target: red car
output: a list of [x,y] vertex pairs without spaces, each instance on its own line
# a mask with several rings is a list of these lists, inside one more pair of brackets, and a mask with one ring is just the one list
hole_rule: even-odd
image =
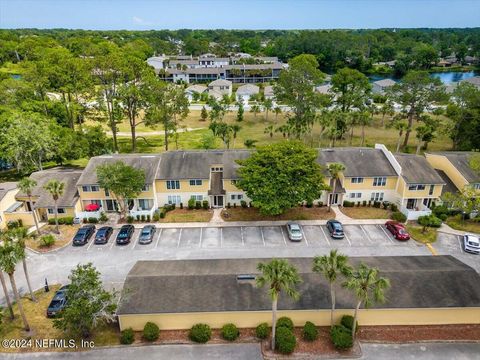
[[406,230],[403,224],[400,223],[396,221],[387,221],[385,224],[386,227],[392,234],[396,239],[401,241],[405,241],[410,239],[410,236]]

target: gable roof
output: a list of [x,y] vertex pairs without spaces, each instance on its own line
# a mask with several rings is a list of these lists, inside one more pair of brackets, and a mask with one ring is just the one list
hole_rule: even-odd
[[269,85],[267,86],[265,86],[264,91],[264,96],[274,96],[274,93],[273,86]]
[[189,92],[191,93],[193,92],[202,93],[207,90],[207,86],[203,85],[195,84],[190,86],[185,89],[185,92]]
[[90,159],[87,166],[83,172],[82,175],[78,181],[78,185],[91,185],[98,184],[96,170],[98,166],[119,161],[123,162],[128,165],[138,169],[143,169],[145,173],[145,180],[147,184],[151,184],[155,180],[155,176],[160,160],[160,156],[157,154],[146,155],[148,154],[113,154],[111,155],[105,155],[94,157]]
[[396,159],[402,168],[401,176],[402,176],[406,183],[413,184],[446,184],[443,180],[435,170],[426,159],[425,157],[417,155],[409,154],[404,154],[396,153],[394,155]]
[[469,183],[473,183],[480,182],[480,174],[476,174],[470,166],[469,161],[470,163],[470,158],[475,152],[457,151],[452,151],[450,152],[437,152],[432,154],[437,154],[445,156],[451,163],[462,175]]
[[224,79],[218,79],[213,81],[208,84],[210,86],[231,86],[232,84],[233,83],[229,81]]
[[244,84],[246,85],[239,86],[236,92],[237,95],[247,95],[258,94],[260,89],[259,88],[258,86],[250,84]]
[[321,85],[316,87],[315,90],[316,91],[321,94],[328,94],[332,93],[330,91],[332,87],[332,85],[330,84],[324,84],[326,85]]
[[235,160],[247,158],[250,154],[250,150],[200,150],[198,151],[171,151],[162,153],[160,163],[156,175],[156,179],[162,180],[187,179],[209,179],[210,175],[210,165],[223,165],[223,177],[226,179],[236,179],[238,176],[236,171],[239,167]]
[[[254,281],[237,280],[237,275],[258,275],[257,264],[261,262],[267,262],[271,259],[217,259],[209,260],[138,261],[130,271],[125,281],[124,288],[128,295],[122,297],[117,314],[183,313],[196,312],[242,311],[271,311],[271,301],[266,289],[256,287]],[[480,275],[472,268],[451,256],[407,256],[397,257],[387,256],[383,257],[354,257],[349,259],[353,267],[363,263],[380,270],[380,275],[389,278],[392,287],[386,292],[387,303],[383,304],[374,304],[373,308],[437,308],[460,307],[480,307]],[[278,305],[279,310],[309,310],[330,308],[329,286],[324,277],[312,272],[311,259],[299,258],[292,258],[288,261],[296,267],[303,281],[297,288],[301,296],[297,302],[286,296],[281,296]],[[355,299],[350,291],[337,286],[337,309],[352,309],[355,305]]]
[[17,183],[15,182],[3,182],[5,183],[0,183],[0,201],[11,191],[16,189],[17,187]]
[[[32,191],[32,196],[37,197],[34,207],[37,208],[45,208],[54,207],[55,204],[52,197],[48,191],[43,188],[50,180],[54,179],[64,183],[64,192],[62,196],[60,196],[57,203],[59,207],[73,207],[79,198],[76,185],[78,180],[82,174],[82,170],[80,169],[58,167],[51,169],[35,172],[30,175],[30,178],[37,182],[37,186]],[[16,198],[26,197],[26,193],[18,192]]]
[[463,82],[467,82],[472,84],[478,87],[480,87],[480,76],[476,76],[460,81]]
[[332,149],[318,149],[318,155],[317,162],[324,167],[331,163],[342,163],[346,168],[343,174],[347,177],[364,177],[387,176],[397,176],[397,173],[384,154],[380,149],[368,148],[334,148]]
[[389,87],[394,85],[397,83],[394,80],[390,79],[386,78],[388,79],[384,79],[373,82],[373,84],[375,84],[381,87]]

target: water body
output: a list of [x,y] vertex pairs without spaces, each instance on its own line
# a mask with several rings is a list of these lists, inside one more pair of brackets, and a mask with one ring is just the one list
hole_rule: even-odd
[[[449,72],[434,72],[429,75],[432,77],[439,78],[443,84],[447,85],[452,83],[471,78],[475,76],[479,76],[480,72],[476,71],[460,72],[451,71]],[[372,75],[369,78],[370,82],[373,82],[384,79],[391,79],[395,81],[401,80],[392,76]]]

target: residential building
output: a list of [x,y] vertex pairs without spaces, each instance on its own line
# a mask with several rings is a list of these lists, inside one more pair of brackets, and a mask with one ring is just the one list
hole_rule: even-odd
[[198,96],[203,93],[207,91],[207,86],[198,84],[196,84],[190,86],[185,89],[185,94],[189,101],[190,102],[192,102],[194,98],[194,96]]
[[21,220],[25,226],[34,226],[34,221],[32,211],[34,211],[39,222],[46,222],[55,216],[55,202],[52,195],[44,188],[50,180],[56,180],[65,184],[63,194],[59,197],[57,202],[58,212],[58,217],[74,217],[79,208],[79,196],[76,187],[77,182],[82,174],[82,170],[70,168],[58,167],[50,169],[35,172],[30,175],[31,179],[35,180],[37,184],[32,191],[32,197],[33,209],[30,205],[28,195],[18,191],[15,196],[15,201],[4,213],[6,221],[10,221]]
[[476,76],[460,81],[461,82],[469,83],[475,86],[479,89],[480,89],[480,76]]
[[455,187],[455,191],[463,190],[466,187],[471,187],[480,191],[480,175],[473,170],[470,165],[470,159],[474,152],[469,152],[453,151],[451,152],[444,152],[426,153],[425,155],[426,159],[431,166],[438,171],[441,176],[444,175],[452,182]]
[[213,81],[208,84],[208,89],[209,93],[213,91],[222,94],[222,96],[225,95],[231,96],[232,92],[232,84],[230,81],[222,79],[218,79],[214,81]]
[[[141,169],[145,175],[145,185],[141,193],[134,199],[129,199],[128,210],[128,214],[135,217],[138,215],[151,216],[158,207],[155,182],[155,175],[160,162],[160,155],[131,154],[115,154],[113,155],[104,155],[91,158],[78,181],[76,185],[80,199],[80,208],[76,215],[80,218],[100,216],[100,212],[117,212],[119,208],[115,194],[100,187],[98,183],[97,174],[97,168],[102,165],[115,163],[120,161],[137,169]],[[95,204],[99,206],[99,210],[95,212],[85,211],[88,204]]]
[[264,89],[264,98],[266,99],[270,99],[275,100],[275,96],[273,86],[269,85],[266,85]]
[[[205,323],[214,328],[221,328],[226,322],[232,322],[240,328],[253,328],[263,322],[271,323],[271,299],[266,288],[258,288],[255,282],[260,273],[258,263],[271,261],[264,258],[242,259],[178,260],[162,261],[138,261],[127,274],[117,312],[120,330],[131,328],[136,331],[142,331],[146,322],[153,322],[166,330],[186,330],[198,323]],[[380,274],[390,280],[391,286],[386,292],[386,302],[375,303],[368,309],[359,309],[357,321],[364,326],[385,325],[423,325],[480,324],[480,275],[471,267],[449,255],[445,256],[407,256],[353,257],[349,259],[353,268],[363,264],[380,269]],[[303,326],[306,321],[312,321],[318,326],[330,326],[331,306],[329,296],[329,284],[325,278],[312,271],[312,262],[299,258],[289,258],[289,262],[297,269],[302,281],[296,287],[300,299],[296,301],[287,296],[281,296],[278,302],[278,317],[286,316],[292,319],[295,326]],[[341,316],[345,314],[353,314],[357,301],[352,291],[337,287],[335,323],[339,323]]]
[[236,92],[236,101],[241,102],[246,105],[248,104],[251,97],[254,96],[258,95],[260,90],[258,86],[251,84],[247,84],[239,86]]
[[15,196],[18,192],[17,183],[15,182],[5,182],[0,184],[0,230],[4,229],[7,225],[7,221],[5,217],[4,212],[8,210],[11,205],[15,203]]
[[383,94],[390,88],[396,84],[396,82],[391,79],[386,78],[388,79],[384,79],[376,81],[372,83],[372,92],[378,94]]
[[331,87],[332,89],[332,85],[330,84],[326,84],[318,86],[315,89],[315,91],[321,94],[326,95],[330,95],[332,94]]

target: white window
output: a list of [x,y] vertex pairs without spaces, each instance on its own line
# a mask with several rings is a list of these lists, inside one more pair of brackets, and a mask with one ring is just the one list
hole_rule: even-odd
[[363,183],[364,178],[362,177],[353,177],[351,180],[352,183]]
[[143,192],[149,191],[150,190],[150,186],[149,184],[145,184],[142,189]]
[[410,186],[409,184],[408,190],[414,191],[418,191],[425,190],[425,185],[421,184],[411,184]]
[[[65,209],[63,208],[58,208],[57,211],[58,209],[58,214],[65,214]],[[54,208],[48,208],[48,213],[51,214],[55,214],[55,212]]]
[[150,210],[153,206],[153,200],[149,199],[138,199],[138,206],[139,210]]
[[384,197],[384,193],[382,192],[373,192],[371,195],[371,200],[374,201],[383,201]]
[[181,201],[181,196],[177,195],[168,195],[168,204],[174,204],[179,205]]
[[385,186],[386,184],[386,177],[374,177],[373,184],[373,186]]
[[350,198],[361,198],[361,194],[362,195],[359,191],[358,193],[350,193]]
[[212,167],[211,170],[213,172],[223,172],[223,167]]
[[480,190],[480,183],[476,183],[472,184],[472,187],[477,190]]
[[166,181],[167,187],[167,189],[180,189],[180,184],[179,180],[168,180]]
[[82,191],[85,192],[89,192],[91,191],[91,187],[89,186],[82,186]]
[[231,194],[230,196],[231,200],[242,200],[243,198],[243,194]]
[[191,187],[192,186],[201,186],[203,183],[204,182],[200,179],[190,179],[189,183]]
[[191,198],[192,199],[196,201],[203,201],[203,195],[192,195]]
[[91,187],[91,191],[94,192],[98,192],[99,190],[99,186],[97,185],[92,185]]

